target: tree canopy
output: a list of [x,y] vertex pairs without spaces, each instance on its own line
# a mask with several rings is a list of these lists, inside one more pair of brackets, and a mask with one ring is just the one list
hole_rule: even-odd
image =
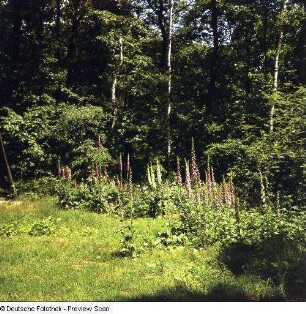
[[53,172],[59,160],[74,165],[80,173],[90,168],[89,155],[97,140],[101,139],[106,150],[105,160],[116,160],[121,153],[130,155],[136,168],[135,178],[140,179],[148,161],[158,155],[170,175],[175,170],[176,156],[187,158],[190,152],[192,137],[202,166],[210,159],[215,165],[217,175],[233,169],[242,194],[253,200],[253,191],[259,191],[263,183],[272,200],[280,190],[286,199],[293,198],[297,202],[304,202],[303,190],[305,186],[306,170],[305,140],[306,76],[306,0],[264,0],[249,1],[233,0],[112,0],[104,1],[72,0],[0,0],[0,131],[3,135],[15,177],[26,178]]

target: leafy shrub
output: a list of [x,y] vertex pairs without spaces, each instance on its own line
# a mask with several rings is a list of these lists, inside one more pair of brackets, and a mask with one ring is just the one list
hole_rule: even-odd
[[180,214],[181,228],[195,246],[203,246],[218,243],[225,246],[237,243],[242,243],[246,245],[256,245],[261,242],[274,237],[280,235],[285,239],[302,244],[306,243],[305,233],[306,217],[305,210],[294,214],[290,210],[279,215],[271,211],[264,213],[254,210],[242,210],[238,212],[234,208],[224,207],[218,210],[211,208],[207,208],[189,200],[186,200],[179,205]]
[[85,209],[100,213],[104,213],[109,211],[113,207],[117,207],[119,203],[119,191],[115,184],[111,183],[103,182],[96,184],[76,184],[72,182],[62,181],[58,187],[58,197],[60,206],[64,208],[76,208]]
[[249,146],[245,144],[240,140],[228,139],[228,140],[218,143],[211,144],[209,148],[206,152],[212,162],[216,172],[217,179],[221,180],[223,174],[227,173],[231,170],[234,174],[234,180],[238,195],[253,202],[251,203],[261,203],[259,198],[260,194],[259,188],[260,189],[259,177],[257,169],[258,165],[258,162],[255,154],[251,151]]
[[88,186],[84,184],[81,184],[77,185],[73,183],[67,182],[62,182],[58,187],[57,191],[58,195],[59,204],[61,207],[66,209],[71,208],[71,209],[76,208],[82,208],[86,207],[89,191]]
[[37,180],[25,181],[21,180],[16,183],[16,187],[19,195],[27,195],[48,196],[53,196],[57,194],[59,182],[58,179],[52,176],[47,176],[36,179]]
[[122,257],[134,257],[138,254],[135,242],[136,232],[132,225],[128,225],[127,227],[123,228],[120,232],[122,236],[121,244],[121,248],[117,254],[117,256]]
[[[190,201],[182,204],[180,217],[181,223],[180,228],[181,232],[185,233],[192,245],[196,247],[201,247],[216,244],[221,247],[220,259],[233,273],[238,274],[245,272],[273,280],[275,284],[292,284],[296,277],[297,270],[302,268],[300,265],[303,260],[303,250],[305,250],[306,240],[306,212],[302,210],[295,212],[282,210],[281,215],[271,211],[263,213],[256,210],[242,210],[238,213],[233,209],[224,207],[222,210],[216,210],[212,208],[205,208]],[[169,234],[165,237],[164,241],[168,240]],[[301,274],[299,280],[305,280]]]
[[180,198],[180,193],[179,189],[175,186],[169,186],[165,184],[156,189],[153,189],[146,186],[139,186],[134,189],[132,203],[129,195],[126,195],[124,199],[122,199],[125,212],[127,216],[139,217],[150,217],[155,218],[175,211]]
[[56,166],[59,160],[65,165],[73,165],[74,169],[75,175],[87,177],[93,163],[98,161],[101,167],[111,159],[105,146],[98,154],[96,147],[96,142],[100,136],[103,142],[104,136],[105,119],[101,108],[93,106],[78,106],[62,104],[60,105],[48,105],[29,108],[24,114],[19,115],[10,109],[4,109],[0,119],[0,132],[4,134],[10,161],[16,178],[20,179],[48,175],[56,171]]
[[176,228],[178,227],[173,226],[170,230],[159,232],[157,236],[157,239],[154,244],[156,245],[160,244],[166,247],[170,247],[171,246],[175,247],[180,246],[185,246],[188,241],[188,239],[186,235],[182,232],[181,228]]
[[247,272],[271,280],[276,284],[286,285],[290,282],[289,286],[294,284],[294,279],[297,279],[297,269],[301,269],[302,253],[306,243],[305,234],[305,226],[306,224],[305,215],[291,216],[285,214],[280,217],[273,213],[268,213],[264,214],[243,212],[241,216],[241,221],[237,229],[237,234],[234,234],[233,241],[224,241],[222,244],[223,249],[222,256],[222,261],[235,273]]
[[48,218],[38,222],[35,222],[31,227],[28,233],[29,235],[34,236],[40,236],[49,235],[53,233],[55,231],[56,227],[56,222],[50,217]]
[[0,237],[11,237],[17,233],[17,223],[8,223],[0,225]]

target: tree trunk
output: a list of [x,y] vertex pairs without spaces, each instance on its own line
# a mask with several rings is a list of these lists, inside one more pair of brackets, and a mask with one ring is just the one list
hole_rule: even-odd
[[[61,37],[61,26],[62,4],[62,0],[56,0],[56,15],[55,34],[55,39],[56,43],[55,54],[56,61],[57,73],[59,74],[61,70],[61,52],[60,48],[61,44],[60,35]],[[55,97],[56,103],[57,105],[60,101],[60,96],[61,84],[60,79],[58,79],[57,86],[55,93]]]
[[124,59],[123,52],[123,40],[122,36],[120,36],[118,41],[119,45],[119,62],[118,69],[115,74],[114,77],[112,85],[111,94],[111,100],[113,104],[114,108],[113,117],[113,121],[111,127],[111,131],[115,126],[116,117],[118,110],[117,97],[116,92],[117,94],[117,82],[118,84],[117,76],[120,71],[123,64],[123,57]]
[[[149,6],[153,11],[156,15],[157,19],[157,24],[161,32],[162,40],[161,54],[160,63],[160,68],[164,71],[166,71],[167,67],[167,61],[168,41],[168,31],[166,25],[164,14],[165,10],[165,5],[164,0],[152,1],[154,0],[146,0]],[[173,0],[170,0],[169,7],[171,2],[173,7]]]
[[166,115],[167,123],[167,151],[168,167],[170,170],[171,143],[171,126],[170,121],[171,109],[171,101],[172,79],[172,66],[171,62],[172,50],[172,38],[173,16],[173,8],[174,4],[173,0],[169,0],[169,10],[168,31],[167,53],[167,68],[166,66],[168,79],[167,94],[167,117]]
[[210,7],[211,5],[211,26],[213,34],[213,49],[211,58],[210,69],[210,80],[208,92],[208,97],[207,114],[210,115],[214,113],[215,98],[216,90],[216,86],[217,72],[216,74],[217,66],[217,61],[219,49],[219,45],[218,22],[218,14],[217,1],[215,0],[211,0]]
[[[279,74],[279,62],[281,51],[283,45],[284,33],[284,19],[287,8],[287,3],[288,5],[289,0],[283,0],[282,7],[280,14],[280,18],[279,33],[276,52],[274,67],[273,80],[273,93],[277,92],[278,88],[279,78],[278,80]],[[274,120],[275,106],[273,102],[270,113],[270,133],[274,132],[273,131],[274,125]]]
[[14,197],[17,196],[17,190],[16,190],[12,175],[10,167],[8,161],[4,145],[3,139],[1,133],[0,136],[0,140],[1,150],[4,158],[4,162],[7,170],[7,172],[11,187],[11,193]]
[[[169,1],[161,0],[156,1],[150,0],[146,0],[149,6],[153,11],[156,15],[157,19],[157,24],[161,33],[162,41],[161,53],[160,66],[161,70],[167,75],[167,89],[166,100],[165,104],[166,110],[165,122],[166,126],[166,137],[167,155],[168,169],[170,169],[171,143],[171,123],[170,119],[171,115],[171,101],[172,79],[172,69],[171,65],[172,47],[172,39],[173,17],[174,0],[167,0]],[[168,13],[166,17],[166,12]]]

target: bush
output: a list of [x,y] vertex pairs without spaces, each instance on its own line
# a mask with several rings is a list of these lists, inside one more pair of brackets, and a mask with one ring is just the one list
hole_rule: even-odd
[[78,106],[63,104],[58,105],[48,105],[30,108],[24,114],[19,115],[10,109],[3,110],[0,119],[0,131],[3,135],[11,163],[15,178],[19,179],[26,178],[33,178],[45,175],[49,175],[56,172],[57,163],[60,162],[65,165],[73,166],[75,175],[81,177],[87,177],[94,163],[98,163],[103,168],[105,164],[111,160],[107,150],[104,146],[99,153],[96,147],[96,143],[100,137],[103,143],[105,136],[105,121],[103,112],[100,107],[90,106]]
[[58,187],[59,181],[56,177],[50,176],[44,176],[46,177],[39,178],[35,180],[27,181],[21,180],[16,183],[16,188],[19,195],[26,195],[47,196],[53,196],[57,194]]
[[17,233],[17,223],[8,223],[0,225],[0,237],[11,237]]
[[160,186],[155,189],[144,185],[142,186],[136,186],[133,191],[133,195],[132,199],[127,191],[125,195],[122,199],[123,204],[123,208],[126,216],[141,217],[150,217],[155,218],[166,214],[175,212],[180,201],[180,196],[181,192],[177,186],[164,184],[163,186]]
[[62,181],[58,186],[58,195],[59,203],[62,208],[71,209],[76,208],[89,210],[100,213],[105,213],[111,211],[111,210],[116,211],[119,204],[119,190],[114,183],[100,182],[97,184],[88,184],[82,183],[80,184],[76,184],[72,182]]
[[50,217],[43,220],[42,221],[36,222],[32,225],[28,233],[29,235],[34,236],[40,236],[49,235],[53,233],[55,231],[56,227],[56,221]]
[[226,246],[237,243],[241,243],[252,246],[267,240],[276,236],[280,236],[289,241],[302,244],[306,243],[305,233],[306,217],[306,212],[302,211],[294,213],[285,211],[280,215],[270,211],[263,213],[256,210],[240,210],[228,207],[224,207],[220,209],[205,207],[194,202],[186,200],[179,205],[180,214],[181,228],[195,246],[204,246],[216,243]]

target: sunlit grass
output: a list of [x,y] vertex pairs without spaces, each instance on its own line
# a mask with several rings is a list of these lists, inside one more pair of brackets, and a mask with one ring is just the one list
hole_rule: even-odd
[[[130,222],[117,216],[103,215],[77,210],[64,211],[58,209],[53,199],[31,200],[23,199],[19,204],[5,203],[0,205],[1,224],[15,222],[16,233],[9,237],[0,237],[0,300],[21,301],[81,300],[86,301],[155,300],[220,300],[228,298],[253,300],[268,299],[279,295],[279,291],[270,284],[258,278],[236,277],[216,260],[218,248],[210,248],[206,250],[196,250],[187,247],[166,249],[162,248],[147,249],[136,258],[121,258],[116,255],[120,248],[121,235],[120,230]],[[155,219],[143,218],[132,221],[137,234],[136,242],[140,244],[148,237],[155,237],[158,231],[165,230],[167,221],[161,218]],[[55,222],[54,232],[49,235],[32,236],[28,233],[34,223],[44,220],[50,216]]]

